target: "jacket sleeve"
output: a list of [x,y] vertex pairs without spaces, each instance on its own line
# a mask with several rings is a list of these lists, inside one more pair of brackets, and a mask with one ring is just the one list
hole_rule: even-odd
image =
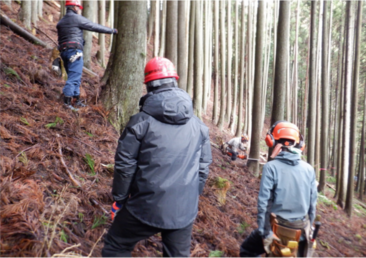
[[199,164],[199,192],[200,196],[202,194],[205,183],[208,177],[209,171],[209,166],[212,162],[211,146],[210,141],[208,128],[206,128],[206,132],[204,134],[204,139],[201,148],[201,154]]
[[274,183],[273,173],[270,166],[268,164],[263,167],[263,169],[262,176],[260,186],[260,192],[259,190],[257,209],[258,209],[257,220],[258,228],[259,232],[263,235],[266,233],[265,230],[266,221],[267,209],[269,202],[272,197],[273,193]]
[[112,34],[114,30],[115,29],[110,28],[94,23],[88,19],[80,15],[78,16],[79,22],[79,28],[85,30],[101,33],[105,33]]
[[311,183],[310,200],[310,205],[308,213],[311,224],[314,222],[315,217],[316,213],[317,195],[317,186],[315,176],[315,171],[313,171],[313,174]]
[[120,138],[119,137],[118,145],[115,156],[114,176],[113,183],[112,194],[115,201],[124,202],[128,199],[131,184],[135,173],[137,169],[138,156],[141,144],[140,140],[141,135],[143,132],[143,122],[135,124],[134,123],[132,118],[127,125]]

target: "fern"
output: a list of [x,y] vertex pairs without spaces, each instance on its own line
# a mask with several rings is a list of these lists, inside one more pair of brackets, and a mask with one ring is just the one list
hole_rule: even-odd
[[95,173],[94,166],[95,162],[91,155],[87,153],[86,152],[86,156],[85,154],[84,160],[90,168],[93,176],[95,175]]
[[16,76],[17,79],[21,81],[22,81],[22,80],[16,71],[11,68],[7,67],[6,68],[5,66],[4,71],[7,75],[12,75]]
[[67,243],[68,235],[63,231],[65,230],[61,230],[60,234],[60,238],[63,242]]
[[57,116],[54,122],[52,123],[46,124],[45,127],[49,129],[50,128],[55,127],[59,124],[60,125],[64,123],[63,119],[61,119],[61,118]]

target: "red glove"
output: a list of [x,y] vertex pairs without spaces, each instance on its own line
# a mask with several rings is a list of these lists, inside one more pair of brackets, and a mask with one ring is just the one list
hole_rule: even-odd
[[121,204],[116,203],[118,202],[114,202],[111,209],[111,216],[112,222],[119,211],[120,211],[123,205]]

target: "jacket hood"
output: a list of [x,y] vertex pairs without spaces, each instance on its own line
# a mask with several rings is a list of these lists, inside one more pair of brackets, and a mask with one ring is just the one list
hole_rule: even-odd
[[275,159],[280,161],[286,164],[294,166],[299,164],[300,159],[300,155],[298,154],[292,153],[285,151],[281,151],[275,158]]
[[164,123],[171,124],[186,124],[193,115],[193,110],[192,101],[189,95],[182,89],[169,87],[151,92],[142,97],[140,101],[140,105],[142,105],[141,110],[142,111],[150,115],[159,121]]

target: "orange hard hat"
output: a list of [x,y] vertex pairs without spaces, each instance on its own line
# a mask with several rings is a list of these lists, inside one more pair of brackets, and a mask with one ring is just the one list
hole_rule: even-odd
[[81,9],[83,9],[83,5],[82,7],[81,2],[80,0],[67,0],[65,4],[65,6],[77,6]]
[[302,142],[302,137],[298,128],[295,124],[285,121],[279,121],[274,124],[273,125],[268,132],[265,140],[268,147],[274,147],[278,142],[278,140],[283,139],[290,140],[294,141],[294,143],[296,147],[300,145],[302,146],[298,148],[302,149],[305,147],[303,141]]
[[146,64],[145,69],[145,77],[144,81],[145,85],[148,82],[155,80],[166,78],[170,78],[172,77],[178,80],[179,78],[173,63],[169,60],[165,58],[161,57],[154,57]]
[[243,134],[242,136],[241,134],[241,140],[244,141],[249,141],[249,138],[247,134]]

